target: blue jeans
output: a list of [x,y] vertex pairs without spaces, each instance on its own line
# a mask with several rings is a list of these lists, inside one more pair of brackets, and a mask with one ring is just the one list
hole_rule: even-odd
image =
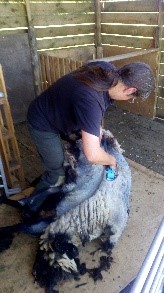
[[29,124],[28,123],[28,128],[32,138],[37,148],[37,150],[41,158],[45,170],[42,176],[40,181],[37,185],[35,190],[39,191],[41,189],[45,189],[50,187],[56,185],[58,181],[64,180],[64,177],[65,173],[63,167],[64,158],[63,147],[61,141],[60,136],[58,133],[52,132],[39,131],[35,129]]

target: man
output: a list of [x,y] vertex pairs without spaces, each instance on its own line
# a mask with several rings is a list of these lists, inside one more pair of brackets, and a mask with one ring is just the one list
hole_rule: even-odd
[[128,100],[136,98],[146,99],[150,94],[154,87],[154,77],[151,69],[147,64],[140,62],[128,64],[119,69],[110,63],[102,61],[97,61],[86,64],[77,70],[65,75],[53,84],[30,104],[27,117],[30,131],[44,165],[45,171],[35,189],[34,193],[53,187],[57,190],[64,182],[64,174],[63,164],[64,158],[62,145],[60,140],[60,136],[65,135],[69,136],[77,131],[81,132],[84,153],[88,161],[93,164],[110,165],[111,168],[116,169],[117,164],[116,160],[113,156],[106,153],[100,146],[101,128],[102,120],[105,112],[111,104],[113,100]]

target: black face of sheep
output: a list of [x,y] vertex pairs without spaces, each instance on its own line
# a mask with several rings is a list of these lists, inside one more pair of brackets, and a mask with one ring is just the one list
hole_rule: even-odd
[[[109,268],[112,260],[110,253],[112,248],[117,242],[127,223],[129,206],[129,199],[131,187],[131,173],[128,165],[120,150],[118,143],[108,131],[104,131],[102,139],[102,147],[108,152],[116,157],[118,169],[118,177],[113,181],[107,181],[106,179],[104,166],[90,164],[86,159],[82,150],[82,144],[80,140],[72,147],[66,149],[66,166],[68,179],[58,194],[53,196],[51,191],[45,196],[44,200],[40,205],[40,200],[33,206],[29,204],[29,200],[24,202],[24,208],[34,211],[35,217],[27,223],[17,225],[5,228],[1,228],[0,234],[4,232],[9,234],[22,231],[31,234],[42,234],[40,240],[40,248],[37,254],[33,272],[36,280],[40,285],[46,288],[46,292],[52,292],[55,285],[62,280],[72,277],[76,278],[87,271],[95,280],[102,279],[101,270]],[[102,242],[102,248],[108,252],[107,256],[100,259],[100,264],[98,268],[93,270],[88,270],[85,265],[80,263],[78,256],[79,248],[96,238],[100,238]],[[52,208],[53,205],[53,211],[51,216],[47,218],[38,219],[38,207],[44,209],[46,205]],[[53,202],[53,198],[58,195],[59,200]],[[69,160],[70,156],[73,156],[73,160]]]

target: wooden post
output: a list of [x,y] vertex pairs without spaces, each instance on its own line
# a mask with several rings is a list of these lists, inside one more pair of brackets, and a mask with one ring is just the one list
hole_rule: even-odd
[[41,80],[40,75],[39,60],[37,50],[37,43],[36,39],[35,30],[32,21],[30,5],[29,0],[25,0],[26,9],[28,24],[28,34],[30,49],[31,55],[32,69],[33,67],[34,85],[35,93],[36,95],[40,94],[41,90]]
[[101,5],[100,0],[95,0],[95,42],[96,54],[96,58],[102,58],[103,56],[102,40],[101,37]]
[[158,20],[158,52],[158,58],[157,62],[158,66],[157,67],[157,74],[155,94],[154,112],[154,118],[155,118],[157,111],[157,107],[159,90],[159,86],[160,68],[160,64],[161,56],[162,44],[163,26],[164,7],[164,3],[163,0],[158,0],[159,11]]

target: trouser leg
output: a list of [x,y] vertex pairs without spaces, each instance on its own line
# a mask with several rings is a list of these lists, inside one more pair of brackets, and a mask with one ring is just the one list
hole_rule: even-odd
[[29,130],[31,134],[33,140],[37,148],[39,154],[43,163],[45,169],[40,181],[36,186],[36,190],[45,189],[54,186],[60,185],[65,182],[64,181],[64,175],[65,175],[63,167],[64,157],[63,149],[59,134],[58,133],[50,132],[45,132],[39,131],[29,126]]

